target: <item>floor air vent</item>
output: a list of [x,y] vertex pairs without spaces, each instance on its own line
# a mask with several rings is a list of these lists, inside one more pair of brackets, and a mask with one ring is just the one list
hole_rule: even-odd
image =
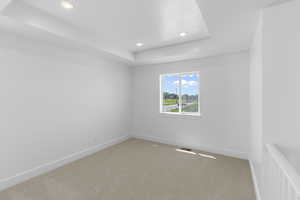
[[180,148],[180,150],[187,151],[192,151],[192,149],[186,148]]

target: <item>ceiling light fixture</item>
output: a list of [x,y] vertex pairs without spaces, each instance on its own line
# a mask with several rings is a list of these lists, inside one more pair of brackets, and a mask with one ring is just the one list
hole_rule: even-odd
[[71,1],[64,0],[61,2],[61,6],[66,9],[69,10],[74,8],[74,3],[73,5]]
[[141,47],[145,44],[138,42],[140,43],[136,43],[136,46],[139,47]]
[[184,37],[188,34],[186,32],[182,32],[178,35],[182,36],[180,37]]

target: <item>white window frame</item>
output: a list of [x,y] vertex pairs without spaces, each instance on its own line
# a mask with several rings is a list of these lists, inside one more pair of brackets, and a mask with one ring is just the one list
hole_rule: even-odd
[[[192,116],[201,116],[200,107],[200,86],[201,78],[200,73],[199,71],[195,71],[193,72],[184,72],[176,73],[160,74],[160,80],[159,78],[160,84],[159,83],[160,87],[160,113],[163,114],[178,115],[183,116],[181,115]],[[198,112],[182,112],[182,105],[181,100],[182,102],[181,89],[181,77],[179,80],[179,101],[179,112],[164,112],[163,109],[163,86],[162,79],[164,76],[168,76],[177,75],[180,77],[183,75],[188,75],[190,74],[198,74],[199,77],[198,82]]]

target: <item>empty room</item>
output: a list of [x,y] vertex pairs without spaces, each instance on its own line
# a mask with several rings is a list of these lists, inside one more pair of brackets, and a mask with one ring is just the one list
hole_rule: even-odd
[[300,200],[300,24],[300,0],[70,0],[0,0],[0,200]]

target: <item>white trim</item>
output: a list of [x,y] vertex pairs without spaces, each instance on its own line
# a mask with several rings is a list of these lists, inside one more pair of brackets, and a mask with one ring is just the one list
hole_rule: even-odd
[[159,101],[160,105],[160,108],[159,106],[160,110],[160,113],[162,113],[163,108],[162,103],[163,105],[162,89],[163,86],[164,88],[162,81],[162,75],[160,75],[159,78],[159,93],[160,103]]
[[123,136],[121,137],[115,138],[108,141],[88,148],[75,153],[73,153],[60,159],[46,163],[29,170],[22,172],[10,177],[3,179],[0,180],[0,191],[10,187],[17,184],[25,181],[37,176],[55,169],[72,162],[92,154],[102,150],[111,146],[115,145],[124,141],[130,138],[129,136]]
[[257,200],[262,200],[260,193],[259,186],[258,187],[258,182],[254,167],[253,163],[249,158],[249,164],[250,166],[252,179],[255,191],[256,199]]
[[161,138],[157,137],[148,136],[142,135],[132,135],[133,139],[134,138],[151,141],[160,143],[165,144],[176,146],[184,147],[198,150],[203,151],[209,152],[213,153],[227,156],[241,159],[248,160],[248,153],[246,152],[241,152],[230,149],[218,149],[214,147],[210,146],[194,145],[190,145],[178,142],[176,142]]
[[181,112],[182,113],[170,112],[160,112],[160,114],[164,115],[164,114],[168,115],[183,116],[191,116],[200,117],[201,115],[199,112],[195,113]]

